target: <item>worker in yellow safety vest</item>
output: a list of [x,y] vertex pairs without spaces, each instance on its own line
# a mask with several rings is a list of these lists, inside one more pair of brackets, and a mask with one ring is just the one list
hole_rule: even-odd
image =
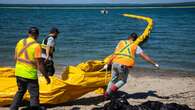
[[103,67],[106,68],[110,65],[112,66],[111,73],[112,73],[112,77],[110,81],[109,82],[107,89],[104,95],[105,98],[108,98],[113,95],[110,94],[113,94],[127,82],[128,75],[129,71],[129,69],[133,67],[135,63],[135,55],[137,54],[141,56],[144,60],[152,64],[156,67],[159,68],[159,65],[147,55],[144,52],[141,48],[141,47],[135,44],[134,42],[138,37],[136,33],[132,33],[128,38],[128,40],[121,40],[118,44],[113,55],[111,57],[108,64]]
[[36,110],[40,108],[39,103],[39,86],[38,81],[37,70],[38,68],[45,78],[48,84],[50,83],[50,79],[45,73],[45,72],[42,59],[41,56],[41,48],[40,44],[37,43],[37,39],[39,34],[39,32],[38,28],[34,27],[29,28],[28,37],[20,40],[17,44],[15,50],[15,58],[16,62],[15,73],[18,89],[11,106],[10,105],[10,110],[18,110],[22,102],[23,97],[27,90],[30,94],[30,107],[32,110],[36,109]]

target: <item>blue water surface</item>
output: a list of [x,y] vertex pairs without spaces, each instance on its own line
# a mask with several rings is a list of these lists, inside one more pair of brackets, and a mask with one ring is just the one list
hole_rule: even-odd
[[[99,9],[30,9],[0,8],[0,66],[14,66],[14,62],[13,58],[15,45],[18,40],[27,36],[27,31],[30,26],[37,26],[40,30],[41,34],[39,38],[40,42],[47,34],[50,28],[54,26],[60,28],[60,34],[56,42],[55,63],[64,66],[77,64],[83,61],[97,59],[102,59],[113,52],[114,49],[119,40],[124,39],[132,32],[142,33],[146,25],[145,22],[121,16],[121,14],[126,13],[148,16],[154,19],[155,24],[149,40],[142,46],[145,52],[158,62],[161,66],[162,69],[169,69],[191,71],[195,72],[195,8],[162,8],[130,9],[110,9],[108,14],[101,14]],[[153,67],[137,57],[136,59],[138,67],[147,67],[151,68]]]

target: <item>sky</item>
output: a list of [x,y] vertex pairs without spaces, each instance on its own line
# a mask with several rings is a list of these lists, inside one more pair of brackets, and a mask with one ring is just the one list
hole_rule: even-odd
[[191,1],[195,2],[195,0],[0,0],[0,4],[82,4],[97,3],[136,3],[140,4],[151,3],[172,3],[187,2],[191,2]]

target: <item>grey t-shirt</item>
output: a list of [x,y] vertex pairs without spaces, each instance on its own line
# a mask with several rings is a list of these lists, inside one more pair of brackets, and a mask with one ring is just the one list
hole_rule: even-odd
[[137,46],[136,51],[137,56],[138,55],[143,52],[143,49],[139,46]]
[[55,39],[53,37],[49,37],[47,42],[47,46],[54,47],[55,45]]

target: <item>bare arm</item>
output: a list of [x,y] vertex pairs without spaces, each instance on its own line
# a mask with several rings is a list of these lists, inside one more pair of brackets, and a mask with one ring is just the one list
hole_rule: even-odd
[[49,59],[50,55],[54,54],[53,53],[55,42],[53,37],[49,37],[47,42],[46,51],[46,61]]
[[46,60],[48,60],[51,52],[53,52],[52,49],[52,47],[48,46],[46,48]]
[[45,74],[46,72],[44,67],[43,62],[41,58],[38,58],[34,61],[36,61],[37,67],[42,74],[45,78],[47,82],[48,85],[50,82],[50,78]]
[[138,55],[140,55],[140,57],[149,63],[153,64],[155,67],[159,68],[159,65],[152,59],[146,54],[143,52],[142,52]]

